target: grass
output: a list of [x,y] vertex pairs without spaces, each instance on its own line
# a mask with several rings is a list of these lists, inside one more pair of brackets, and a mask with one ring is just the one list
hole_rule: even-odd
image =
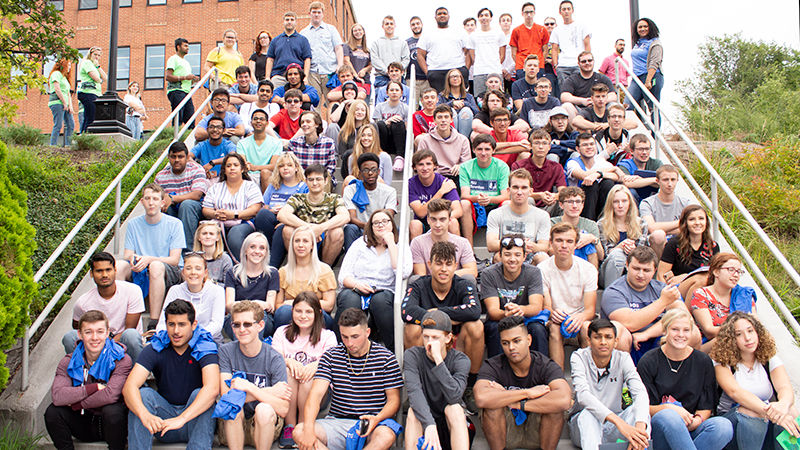
[[0,430],[0,450],[32,450],[39,449],[39,442],[44,438],[43,434],[32,435],[18,428],[10,423],[6,423]]
[[[796,161],[800,158],[800,143],[785,140],[769,142],[763,150],[751,150],[741,155],[734,155],[724,149],[705,156],[788,260],[792,267],[800,267],[800,204],[800,184],[796,177],[800,171]],[[800,318],[800,288],[793,281],[729,199],[721,192],[719,210],[734,232],[780,297],[796,318]],[[710,192],[709,174],[697,161],[688,166],[692,173],[706,192]]]

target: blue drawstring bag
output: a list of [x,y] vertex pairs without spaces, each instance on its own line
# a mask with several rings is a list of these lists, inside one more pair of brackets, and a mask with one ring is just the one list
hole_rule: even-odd
[[485,207],[477,203],[473,203],[474,207],[476,225],[478,228],[487,226],[487,215]]
[[[346,450],[362,450],[366,442],[367,436],[358,436],[358,430],[361,422],[357,419],[355,423],[348,431],[346,435]],[[387,426],[393,431],[396,436],[402,433],[403,427],[392,418],[381,420],[376,426]]]
[[[111,339],[107,338],[99,356],[88,372],[94,379],[108,382],[111,374],[115,368],[116,362],[124,358],[125,354],[123,347]],[[84,365],[85,367],[84,353],[85,349],[83,341],[78,341],[68,365],[67,372],[73,383],[73,386],[81,386],[84,381]]]
[[525,324],[526,326],[532,322],[538,322],[546,326],[547,321],[548,321],[551,314],[550,310],[543,309],[540,313],[535,316],[525,318]]
[[[188,344],[192,350],[191,355],[195,360],[200,361],[204,356],[217,353],[217,344],[214,342],[212,334],[198,325],[194,331],[193,335]],[[156,352],[160,352],[170,344],[169,337],[166,330],[162,330],[155,333],[150,342],[152,347]]]
[[527,414],[523,411],[519,409],[515,408],[511,408],[511,412],[514,418],[515,424],[518,426],[522,426],[520,425],[524,424],[527,419]]
[[[246,399],[246,392],[236,389],[232,389],[221,396],[212,415],[213,418],[220,418],[224,420],[233,420],[239,413],[243,407]],[[235,371],[232,375],[231,379],[224,381],[229,388],[231,385],[231,381],[235,378],[241,378],[246,379],[245,373],[241,371]]]
[[560,327],[560,331],[563,337],[567,339],[577,336],[580,331],[580,330],[570,333],[567,329],[567,328],[571,322],[571,316],[567,316],[564,321],[563,320]]
[[364,212],[366,208],[370,203],[369,198],[364,185],[363,181],[355,179],[349,183],[349,185],[356,184],[356,190],[352,198],[352,201],[356,206],[359,212]]
[[757,300],[754,288],[737,285],[731,290],[730,303],[730,312],[741,311],[748,313],[752,313],[752,305]]
[[329,74],[329,78],[327,84],[326,82],[326,87],[329,89],[333,89],[341,85],[341,83],[336,73],[334,73],[330,75]]

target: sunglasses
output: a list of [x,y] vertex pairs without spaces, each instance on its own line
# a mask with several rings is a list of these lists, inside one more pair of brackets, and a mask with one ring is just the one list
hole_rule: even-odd
[[301,103],[301,100],[292,98],[294,99],[288,99],[284,101],[287,103],[291,103],[289,104],[297,103]]
[[516,237],[512,238],[513,237],[507,237],[502,239],[500,243],[502,248],[507,249],[511,249],[515,247],[525,248],[525,243],[524,239]]
[[554,26],[557,24],[554,22],[545,22],[544,25],[547,26]]
[[255,323],[253,322],[234,322],[231,324],[233,329],[238,329],[243,328],[248,329],[252,327]]

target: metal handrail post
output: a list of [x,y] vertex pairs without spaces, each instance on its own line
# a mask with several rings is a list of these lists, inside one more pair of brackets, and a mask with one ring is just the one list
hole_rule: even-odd
[[179,123],[180,114],[176,114],[173,120],[173,141],[177,141],[178,140],[180,135],[179,136],[180,121]]
[[[719,205],[718,192],[717,181],[712,177],[710,181],[712,212],[719,212]],[[719,220],[715,219],[716,215],[712,215],[712,225],[713,237],[715,241],[719,240],[720,233],[719,226]]]
[[121,193],[121,182],[116,184],[115,201],[115,214],[116,218],[115,223],[115,235],[113,243],[113,249],[115,255],[120,255],[120,219],[121,213],[120,209]]
[[415,98],[416,82],[415,68],[412,64],[410,68],[409,87],[409,106],[406,121],[406,146],[404,154],[403,181],[400,202],[400,218],[398,223],[399,233],[398,246],[399,250],[395,282],[395,293],[393,305],[393,318],[395,355],[399,364],[402,366],[403,356],[403,330],[404,326],[401,315],[401,307],[404,296],[403,283],[403,269],[405,262],[405,249],[408,245],[409,235],[409,229],[408,225],[409,219],[409,192],[407,180],[411,177],[411,158],[413,154],[413,144],[414,140],[412,122],[415,107],[411,99]]

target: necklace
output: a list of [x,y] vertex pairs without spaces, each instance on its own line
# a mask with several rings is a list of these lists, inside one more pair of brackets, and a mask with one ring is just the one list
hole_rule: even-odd
[[367,366],[369,357],[369,349],[368,349],[365,360],[361,369],[357,374],[355,370],[353,367],[350,357],[350,352],[345,349],[347,357],[348,367],[349,369],[354,375],[359,376],[363,373]]
[[671,364],[671,360],[665,355],[665,357],[668,363],[669,369],[670,367],[671,372],[676,373],[680,370],[683,364],[688,358],[686,358],[682,360],[681,361],[677,368],[673,368]]

